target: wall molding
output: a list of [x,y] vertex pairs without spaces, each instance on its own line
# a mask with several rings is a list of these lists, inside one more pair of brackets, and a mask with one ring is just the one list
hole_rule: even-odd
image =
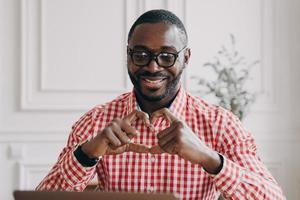
[[[267,112],[278,112],[279,108],[278,95],[275,89],[277,85],[275,81],[277,76],[275,72],[278,72],[278,67],[275,63],[275,50],[274,46],[276,45],[275,36],[276,32],[274,31],[276,22],[274,17],[275,15],[275,10],[276,6],[274,1],[270,0],[260,0],[261,6],[261,36],[262,40],[261,45],[261,88],[260,94],[264,97],[266,102],[255,105],[253,111],[256,112],[262,111]],[[267,76],[271,72],[273,76]]]
[[[45,26],[44,22],[45,0],[38,1],[36,0],[22,0],[22,53],[21,77],[22,81],[21,92],[21,111],[49,111],[53,110],[64,111],[81,111],[90,108],[89,104],[96,104],[89,99],[102,99],[103,97],[108,100],[114,98],[123,92],[129,90],[131,84],[126,72],[124,74],[124,84],[122,88],[112,88],[99,90],[89,89],[79,89],[74,90],[66,88],[56,89],[47,88],[43,82],[45,76],[45,42],[43,37]],[[261,72],[262,76],[261,94],[258,98],[264,101],[254,105],[253,112],[278,112],[280,108],[278,104],[278,95],[275,89],[276,72],[279,68],[274,62],[274,53],[275,49],[273,45],[275,44],[274,17],[275,3],[270,0],[263,0],[261,3],[261,36],[262,40],[261,51],[262,64]],[[152,8],[153,2],[147,0],[139,1],[132,1],[126,0],[124,3],[124,31],[123,35],[124,45],[126,42],[126,35],[134,19],[140,14],[146,10]],[[160,3],[162,7],[172,10],[177,13],[183,20],[186,24],[187,0],[182,0],[178,1],[164,0]],[[185,72],[183,75],[183,84],[188,87],[189,78]],[[31,38],[30,31],[36,32],[38,37]],[[77,99],[75,102],[67,102],[66,98]],[[35,18],[28,14],[33,10]],[[273,72],[273,76],[268,76],[268,72]],[[34,30],[28,30],[30,26]],[[83,98],[85,101],[78,101]]]
[[62,142],[66,143],[68,138],[69,134],[68,134],[61,132],[45,132],[47,133],[41,132],[19,132],[12,131],[8,132],[0,132],[0,144],[3,143],[5,144],[10,143],[19,143],[17,144],[24,143],[41,143],[41,142],[45,143]]
[[[20,103],[21,111],[51,111],[55,110],[60,111],[82,111],[90,108],[89,104],[93,104],[90,99],[104,99],[103,102],[96,101],[98,103],[104,103],[106,99],[108,100],[114,98],[124,92],[130,90],[131,85],[125,68],[121,67],[123,70],[123,87],[109,88],[109,85],[102,89],[95,89],[91,88],[74,90],[69,88],[52,89],[45,85],[44,81],[46,64],[45,61],[45,37],[43,37],[45,33],[45,18],[44,14],[46,9],[45,6],[45,0],[22,0],[21,3],[21,54],[21,96]],[[123,4],[123,8],[124,16],[121,16],[124,21],[123,34],[122,39],[125,43],[121,44],[123,51],[122,55],[125,55],[120,59],[125,62],[126,58],[125,45],[127,29],[127,9],[131,5],[130,1],[125,1]],[[67,99],[70,99],[76,102],[67,102]],[[80,99],[86,99],[81,101]]]
[[[19,181],[18,188],[16,189],[23,190],[34,190],[38,183],[35,183],[34,180],[38,175],[38,178],[40,174],[44,174],[46,175],[49,171],[53,163],[42,163],[24,162],[20,161],[22,162],[17,162],[19,177]],[[42,178],[44,177],[39,177]]]
[[[107,88],[108,86],[102,89],[76,89],[64,88],[56,89],[46,86],[45,82],[46,55],[45,57],[46,46],[45,37],[46,32],[45,15],[46,10],[45,5],[46,0],[21,0],[21,7],[22,12],[21,17],[21,64],[21,94],[20,105],[21,111],[82,111],[90,108],[90,105],[99,104],[114,98],[124,92],[129,91],[131,87],[131,83],[126,71],[123,72],[124,76],[123,85],[121,88]],[[125,54],[126,54],[125,50],[127,34],[135,18],[146,10],[155,7],[155,4],[151,1],[147,0],[139,1],[132,1],[126,0],[123,4],[124,17],[123,39],[124,43],[120,45],[125,47],[122,60],[126,61]],[[169,0],[164,0],[160,2],[162,7],[175,11],[184,18],[185,16],[186,1],[182,0],[174,2]],[[100,101],[96,101],[95,99],[101,99]],[[66,101],[71,98],[71,101]]]
[[[276,20],[276,15],[277,3],[271,0],[263,0],[258,2],[260,9],[259,11],[260,15],[260,33],[261,41],[259,49],[261,53],[260,54],[260,64],[258,65],[259,69],[260,79],[260,86],[257,91],[259,94],[256,102],[253,106],[251,110],[256,113],[267,113],[282,112],[281,103],[279,100],[278,87],[278,82],[276,82],[278,75],[279,71],[279,67],[275,57],[279,42],[276,40],[277,38],[275,29],[278,22]],[[190,71],[188,71],[188,77],[185,84],[188,88],[191,84],[190,77],[192,75]],[[191,88],[191,94],[199,95],[198,89],[194,88]]]
[[267,167],[268,169],[271,173],[273,177],[275,177],[276,180],[281,180],[282,182],[283,178],[284,174],[283,175],[284,169],[284,163],[281,161],[276,161],[266,160],[268,161],[264,161],[264,163]]
[[[47,66],[45,60],[47,59],[46,54],[46,47],[45,49],[46,43],[44,39],[44,35],[46,32],[45,14],[44,13],[46,10],[45,5],[45,1],[50,1],[48,0],[40,0],[39,12],[40,14],[39,19],[40,17],[40,24],[36,26],[40,26],[40,61],[39,88],[40,92],[44,93],[45,92],[54,92],[59,93],[63,92],[72,93],[85,93],[83,94],[92,93],[113,93],[111,92],[118,93],[123,92],[123,91],[128,89],[127,76],[127,72],[125,67],[122,67],[123,81],[122,79],[123,84],[121,88],[112,88],[108,85],[105,86],[105,88],[99,89],[90,89],[92,88],[80,89],[63,88],[55,89],[48,86],[50,85],[46,85],[45,78],[47,75],[45,71]],[[126,13],[127,13],[126,10],[128,6],[126,4],[130,2],[128,1],[122,1],[123,7],[123,16],[121,16],[121,17],[123,21],[123,32],[122,37],[124,41],[122,45],[121,43],[122,49],[122,53],[123,57],[121,60],[125,61],[126,59],[126,47],[125,43],[126,39],[126,22],[128,21]]]

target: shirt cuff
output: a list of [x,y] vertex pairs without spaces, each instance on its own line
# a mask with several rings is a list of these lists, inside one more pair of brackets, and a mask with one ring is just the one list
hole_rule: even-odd
[[85,167],[80,164],[76,158],[73,153],[73,149],[70,152],[66,154],[66,158],[64,158],[61,164],[61,168],[60,169],[63,176],[65,180],[69,185],[75,189],[82,190],[81,187],[86,185],[86,183],[91,179],[89,178],[93,175],[96,168],[95,166],[91,167]]
[[243,174],[243,168],[233,162],[222,155],[220,156],[223,156],[223,167],[220,172],[216,175],[210,175],[212,176],[216,186],[218,190],[222,191],[222,192],[226,198],[226,196],[231,196],[235,191],[240,183],[241,183]]

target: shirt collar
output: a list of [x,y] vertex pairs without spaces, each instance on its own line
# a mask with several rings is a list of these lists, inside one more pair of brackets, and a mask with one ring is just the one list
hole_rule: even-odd
[[[182,85],[181,85],[177,94],[171,105],[170,105],[169,109],[174,115],[180,119],[184,120],[185,116],[186,98],[187,94]],[[129,102],[127,110],[127,115],[133,111],[134,110],[141,110],[136,99],[136,97],[133,89],[132,91],[129,100]]]

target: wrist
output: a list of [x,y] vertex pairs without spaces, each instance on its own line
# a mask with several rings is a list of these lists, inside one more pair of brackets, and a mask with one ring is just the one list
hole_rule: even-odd
[[86,154],[85,153],[82,149],[82,145],[79,145],[75,150],[73,153],[77,160],[82,166],[87,167],[92,167],[96,165],[101,158],[102,157],[92,158],[91,158]]
[[206,160],[202,166],[203,166],[204,170],[210,174],[214,174],[215,175],[219,173],[222,170],[223,166],[224,159],[223,156],[218,153],[214,151],[210,154],[210,155]]
[[93,148],[93,144],[91,144],[91,141],[89,141],[81,145],[81,149],[85,155],[89,157],[91,159],[99,157],[94,153]]
[[92,158],[97,158],[104,155],[106,150],[107,149],[103,146],[105,145],[101,145],[101,139],[100,142],[98,137],[96,137],[91,140],[81,145],[82,150],[89,158],[94,159]]

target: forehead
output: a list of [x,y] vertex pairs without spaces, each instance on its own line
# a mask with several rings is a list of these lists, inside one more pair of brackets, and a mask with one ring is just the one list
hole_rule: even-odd
[[144,23],[137,26],[136,27],[132,35],[128,45],[131,47],[138,46],[144,46],[148,48],[148,49],[157,50],[167,47],[172,47],[176,49],[174,50],[177,50],[182,47],[181,37],[180,32],[176,26],[163,23]]

